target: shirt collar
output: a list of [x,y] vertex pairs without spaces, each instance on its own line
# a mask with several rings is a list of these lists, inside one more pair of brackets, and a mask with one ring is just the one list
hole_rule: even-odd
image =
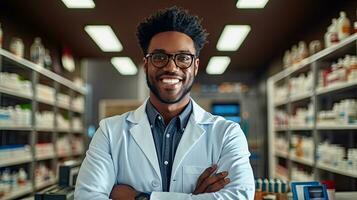
[[[179,121],[179,126],[181,130],[184,130],[188,122],[190,116],[192,112],[192,107],[193,107],[191,99],[184,109],[180,114],[178,117]],[[159,113],[150,101],[149,99],[147,102],[146,109],[146,111],[150,125],[151,125],[155,124],[155,120],[160,116],[162,118],[161,114]]]

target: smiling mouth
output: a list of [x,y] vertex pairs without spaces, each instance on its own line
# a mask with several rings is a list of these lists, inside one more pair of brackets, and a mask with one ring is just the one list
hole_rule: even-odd
[[165,84],[173,84],[171,85],[179,83],[181,80],[176,78],[164,78],[160,79],[161,82]]

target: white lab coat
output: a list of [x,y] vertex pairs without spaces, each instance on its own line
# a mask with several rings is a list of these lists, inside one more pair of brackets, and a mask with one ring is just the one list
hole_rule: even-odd
[[[176,152],[172,168],[170,192],[162,192],[161,175],[154,142],[149,123],[145,110],[146,102],[134,111],[102,120],[99,127],[92,140],[80,170],[77,180],[75,192],[75,199],[90,200],[108,199],[113,186],[117,184],[128,184],[138,191],[151,192],[151,200],[188,200],[235,199],[253,199],[255,189],[253,173],[249,160],[249,154],[246,138],[238,124],[213,115],[205,111],[192,100],[193,104],[193,110]],[[198,177],[205,169],[213,165],[218,164],[218,172],[227,170],[231,182],[218,192],[195,195],[191,194],[195,188]]]

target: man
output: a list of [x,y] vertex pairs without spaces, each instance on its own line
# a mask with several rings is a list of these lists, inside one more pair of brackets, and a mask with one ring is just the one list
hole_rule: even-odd
[[150,89],[150,98],[140,107],[134,111],[117,116],[102,120],[99,128],[93,138],[80,170],[76,186],[75,199],[119,199],[130,200],[139,199],[163,200],[186,199],[198,200],[221,199],[254,199],[254,179],[249,160],[250,155],[245,137],[238,124],[210,114],[197,105],[190,97],[191,88],[198,71],[199,61],[198,55],[206,40],[207,33],[203,29],[197,16],[189,15],[186,11],[173,7],[158,12],[139,25],[137,34],[139,42],[144,54],[144,66],[148,85]]

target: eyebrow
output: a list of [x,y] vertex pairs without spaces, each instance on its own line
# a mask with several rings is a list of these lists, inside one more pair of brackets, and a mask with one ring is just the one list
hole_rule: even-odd
[[[151,52],[160,53],[169,53],[167,52],[163,49],[155,49]],[[180,50],[175,53],[188,53],[193,54],[188,50]]]

